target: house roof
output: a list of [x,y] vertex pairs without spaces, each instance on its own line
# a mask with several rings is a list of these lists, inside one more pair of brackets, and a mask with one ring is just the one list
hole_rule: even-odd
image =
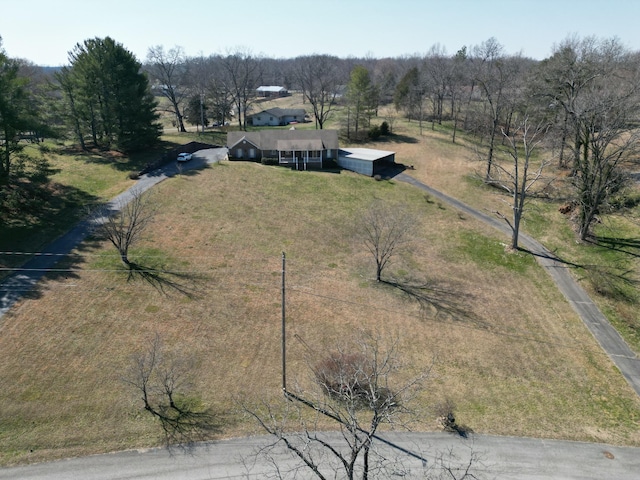
[[275,117],[280,118],[288,116],[293,116],[304,117],[307,112],[303,109],[295,109],[291,108],[287,109],[276,107],[269,109],[250,115],[250,117],[257,116],[264,113]]
[[231,149],[239,143],[244,140],[251,143],[261,150],[317,150],[336,149],[339,147],[338,138],[338,132],[335,130],[263,130],[254,132],[245,132],[237,131],[227,133],[227,147]]
[[362,160],[373,161],[390,156],[395,154],[395,152],[365,148],[341,148],[339,154],[342,157],[346,158],[350,158]]
[[256,90],[260,92],[279,92],[286,91],[286,88],[281,86],[259,86]]

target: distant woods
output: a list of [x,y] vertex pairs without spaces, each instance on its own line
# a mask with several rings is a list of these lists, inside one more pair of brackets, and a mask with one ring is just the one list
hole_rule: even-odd
[[186,131],[186,122],[199,127],[225,125],[245,131],[250,125],[250,115],[260,110],[257,86],[274,85],[302,94],[304,105],[315,128],[338,128],[347,143],[377,139],[383,122],[393,135],[394,119],[403,118],[418,125],[420,131],[439,128],[458,143],[461,131],[471,138],[483,166],[477,170],[486,184],[502,184],[505,142],[518,152],[523,117],[531,125],[541,125],[543,134],[536,138],[539,156],[548,165],[565,171],[571,182],[578,236],[586,240],[599,214],[611,207],[611,198],[624,192],[627,165],[637,157],[640,96],[640,54],[629,50],[616,39],[571,36],[559,42],[542,62],[508,53],[495,38],[451,52],[435,44],[425,54],[383,59],[307,55],[289,59],[273,59],[240,48],[209,56],[188,57],[180,47],[151,46],[143,63],[112,38],[93,38],[77,44],[69,53],[69,64],[53,73],[22,60],[11,59],[0,48],[0,181],[16,188],[3,196],[5,205],[12,198],[10,207],[19,211],[32,196],[20,194],[25,185],[45,181],[49,173],[47,163],[24,151],[26,145],[40,145],[44,138],[57,137],[72,140],[84,149],[115,149],[126,153],[152,146],[160,137],[159,110],[165,109],[178,133]]

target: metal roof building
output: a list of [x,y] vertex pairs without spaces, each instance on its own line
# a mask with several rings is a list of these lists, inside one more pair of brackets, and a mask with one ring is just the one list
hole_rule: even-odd
[[338,154],[338,158],[337,162],[340,167],[362,174],[370,176],[374,176],[386,168],[395,164],[395,152],[372,149],[364,148],[341,148]]

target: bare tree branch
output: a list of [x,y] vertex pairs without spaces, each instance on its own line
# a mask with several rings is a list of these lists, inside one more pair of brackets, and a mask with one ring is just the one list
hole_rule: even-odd
[[177,358],[165,354],[160,337],[156,333],[147,350],[133,355],[130,369],[121,380],[134,388],[140,395],[145,410],[158,420],[168,446],[187,446],[197,441],[204,440],[219,428],[216,417],[211,410],[205,407],[193,396],[188,395],[190,388],[190,379],[195,373],[194,363],[188,358]]
[[139,240],[154,218],[155,210],[150,194],[134,188],[131,192],[131,200],[123,200],[115,206],[115,212],[101,209],[93,213],[92,218],[95,230],[111,242],[119,253],[121,261],[128,268],[132,270],[133,266],[129,259],[129,249]]

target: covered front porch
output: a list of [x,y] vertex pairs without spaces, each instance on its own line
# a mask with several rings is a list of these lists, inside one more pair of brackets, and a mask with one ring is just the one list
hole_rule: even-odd
[[302,140],[281,140],[277,142],[278,157],[279,165],[289,166],[298,170],[319,169],[323,168],[323,144],[321,140],[317,139],[306,139]]
[[323,159],[321,151],[279,151],[278,154],[279,165],[288,166],[297,170],[320,169],[323,167]]

